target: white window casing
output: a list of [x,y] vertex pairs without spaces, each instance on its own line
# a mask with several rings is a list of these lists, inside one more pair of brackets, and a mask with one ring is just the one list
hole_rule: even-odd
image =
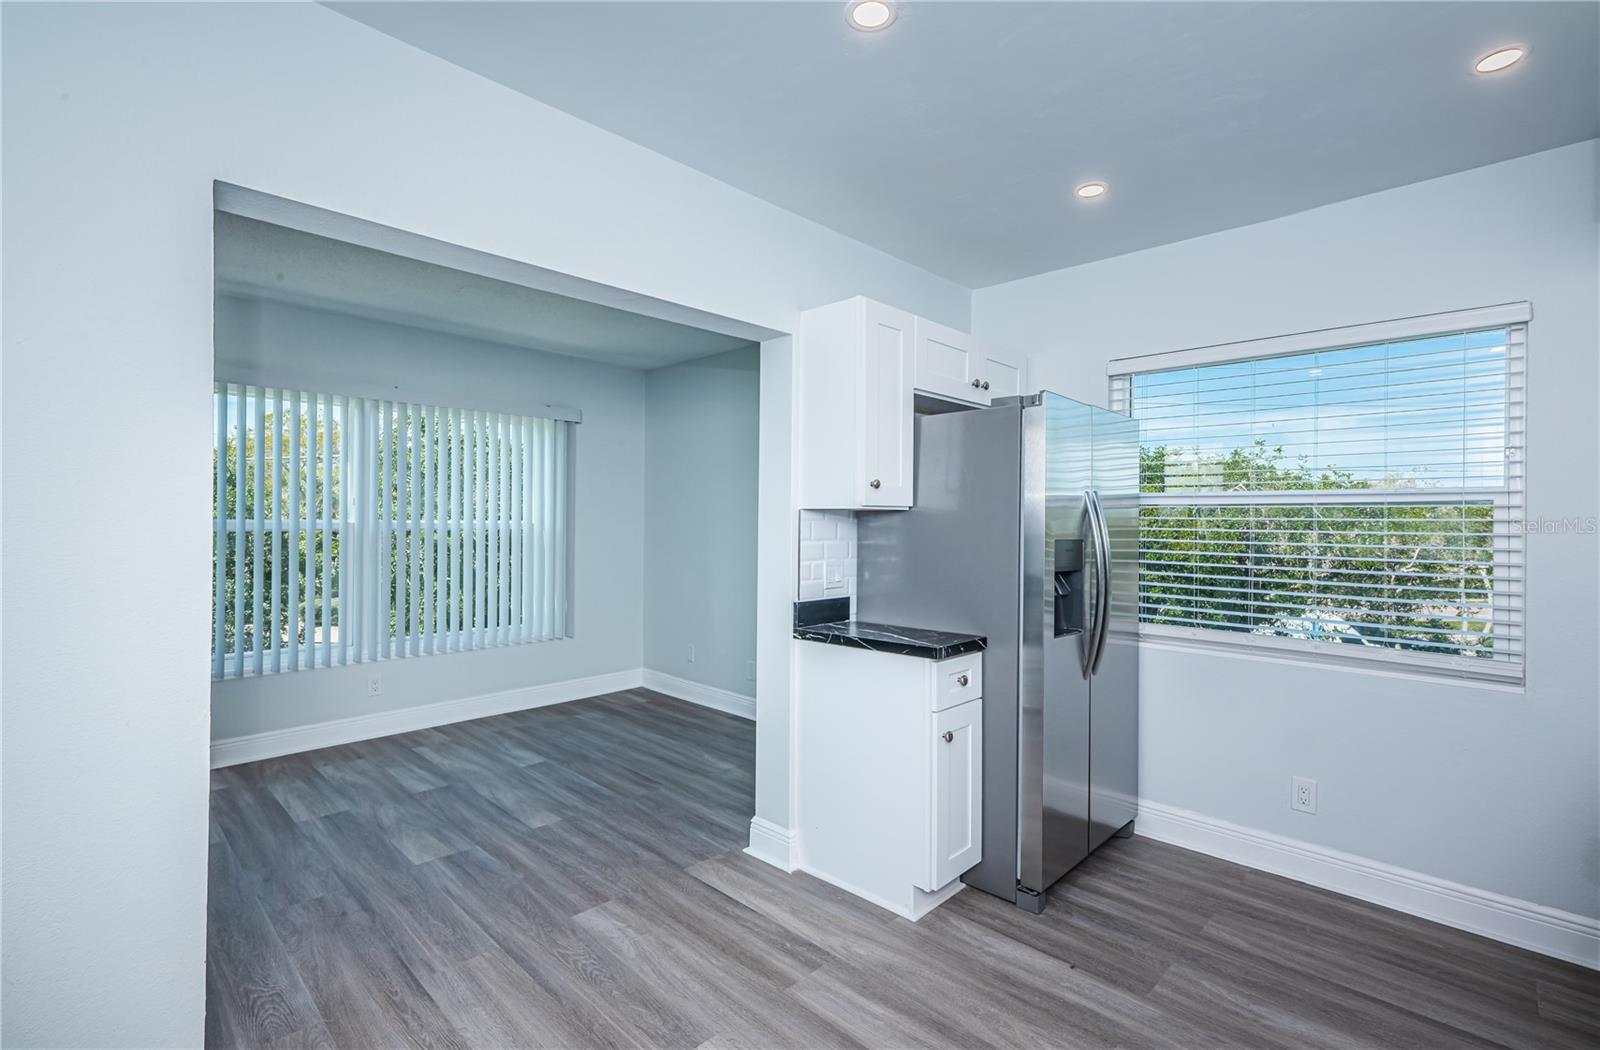
[[1111,361],[1110,407],[1142,420],[1140,604],[1141,635],[1184,643],[1366,664],[1373,667],[1519,683],[1524,673],[1524,500],[1525,368],[1529,304],[1518,304]]
[[468,650],[570,637],[570,468],[574,423],[570,420],[220,382],[215,387],[214,500],[214,598],[212,676],[228,678]]

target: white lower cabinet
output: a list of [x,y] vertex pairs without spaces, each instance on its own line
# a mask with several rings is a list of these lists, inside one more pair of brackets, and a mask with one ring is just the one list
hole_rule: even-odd
[[981,859],[982,805],[982,652],[939,661],[798,640],[795,660],[799,687],[797,795],[800,867],[811,874],[906,917],[915,920],[963,888],[958,877]]
[[929,871],[926,882],[918,882],[920,888],[931,891],[950,883],[981,860],[982,764],[982,700],[976,699],[933,715],[931,811]]

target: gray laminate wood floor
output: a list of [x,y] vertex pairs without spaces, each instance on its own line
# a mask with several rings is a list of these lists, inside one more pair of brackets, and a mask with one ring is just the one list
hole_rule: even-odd
[[1046,912],[1036,917],[972,890],[912,925],[804,875],[786,875],[740,854],[753,804],[753,725],[641,690],[219,770],[212,791],[207,1037],[208,1046],[663,1046],[667,1047],[1378,1046],[1594,1046],[1600,1037],[1600,984],[1593,972],[1145,839],[1115,840],[1053,889]]

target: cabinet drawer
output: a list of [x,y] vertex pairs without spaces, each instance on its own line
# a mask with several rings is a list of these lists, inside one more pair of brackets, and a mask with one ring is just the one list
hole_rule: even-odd
[[934,683],[932,710],[938,712],[978,698],[982,695],[982,652],[949,658],[934,664]]

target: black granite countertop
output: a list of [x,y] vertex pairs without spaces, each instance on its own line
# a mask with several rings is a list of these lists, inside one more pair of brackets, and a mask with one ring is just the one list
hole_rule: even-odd
[[794,627],[795,638],[880,652],[938,660],[986,649],[986,638],[982,636],[852,620],[840,621]]

